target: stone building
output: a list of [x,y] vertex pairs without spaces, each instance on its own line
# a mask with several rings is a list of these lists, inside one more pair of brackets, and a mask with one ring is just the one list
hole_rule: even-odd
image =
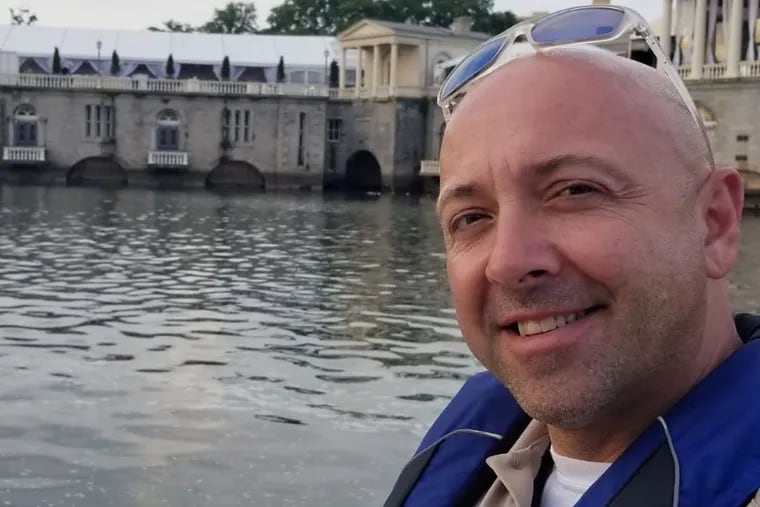
[[[360,21],[320,48],[331,48],[328,57],[339,62],[339,75],[334,87],[308,77],[310,70],[305,68],[287,84],[270,80],[271,65],[280,57],[273,51],[258,79],[247,78],[242,59],[232,59],[236,70],[229,80],[196,77],[167,79],[149,76],[78,73],[57,76],[45,71],[43,62],[17,70],[33,56],[0,54],[0,100],[0,137],[3,147],[0,181],[29,181],[68,184],[91,182],[136,185],[234,186],[254,189],[343,188],[374,191],[414,191],[437,178],[437,156],[445,127],[434,96],[449,67],[488,37],[472,31],[468,19],[458,19],[449,29],[369,20]],[[653,23],[703,115],[718,163],[738,166],[754,189],[760,178],[760,127],[755,119],[755,104],[760,104],[760,66],[758,59],[758,0],[663,0],[662,19]],[[196,64],[183,56],[181,65],[208,65],[211,59]],[[7,62],[16,58],[15,68],[9,73]],[[80,55],[85,63],[92,56]]]

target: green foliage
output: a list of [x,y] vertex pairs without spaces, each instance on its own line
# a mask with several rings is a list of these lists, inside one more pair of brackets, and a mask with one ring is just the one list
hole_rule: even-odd
[[180,32],[187,33],[196,31],[196,28],[191,25],[183,23],[171,19],[164,22],[162,27],[158,27],[152,26],[147,29],[151,31],[164,32]]
[[32,25],[38,21],[36,14],[30,13],[29,9],[25,8],[21,8],[17,9],[9,8],[10,14],[11,24],[16,25]]
[[[427,26],[449,27],[455,18],[462,16],[470,17],[473,22],[472,30],[497,34],[516,23],[516,17],[509,11],[493,12],[493,0],[284,0],[281,4],[272,9],[267,19],[268,27],[262,33],[336,35],[358,21],[367,18],[398,22],[407,22]],[[228,2],[222,9],[215,9],[212,19],[198,27],[168,19],[161,27],[149,27],[152,31],[227,33],[236,34],[257,32],[257,11],[253,2]]]
[[227,81],[225,80],[229,80],[230,76],[230,62],[228,56],[225,56],[222,63],[221,70],[220,75],[221,73],[221,79]]
[[174,77],[175,73],[174,61],[173,58],[172,54],[170,54],[167,59],[166,65],[165,68],[167,77]]
[[228,2],[223,9],[215,9],[213,18],[210,21],[199,27],[199,31],[210,33],[227,33],[231,34],[254,33],[257,29],[257,14],[255,6],[252,2]]
[[502,12],[492,12],[485,18],[476,20],[473,26],[473,30],[476,31],[483,32],[495,35],[501,33],[518,22],[517,18],[511,11],[504,11]]
[[336,34],[355,22],[363,18],[377,18],[379,13],[378,2],[371,0],[285,0],[282,4],[272,9],[268,18],[271,32],[291,34]]
[[55,47],[53,56],[52,65],[52,70],[53,74],[60,74],[62,69],[61,68],[61,61],[59,52],[58,47]]
[[205,23],[197,27],[171,19],[164,22],[162,26],[152,26],[147,29],[151,31],[168,32],[182,32],[186,33],[193,32],[220,33],[238,34],[247,33],[253,33],[257,31],[257,13],[255,5],[251,2],[228,2],[222,9],[215,9],[212,18]]
[[268,31],[274,33],[335,35],[361,19],[367,18],[398,22],[410,22],[418,25],[449,27],[455,18],[462,16],[469,16],[474,23],[473,30],[496,34],[515,23],[516,19],[511,12],[492,12],[493,0],[382,0],[285,0],[282,4],[272,9],[268,19],[270,27]]
[[111,75],[115,76],[120,74],[121,70],[120,63],[120,59],[115,49],[112,54],[110,70]]
[[276,72],[276,79],[277,83],[281,83],[285,82],[285,77],[286,79],[285,73],[284,58],[282,55],[279,60]]

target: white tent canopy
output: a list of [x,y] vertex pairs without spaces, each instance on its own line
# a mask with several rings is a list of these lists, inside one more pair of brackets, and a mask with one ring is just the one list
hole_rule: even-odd
[[276,66],[282,55],[287,67],[320,68],[334,59],[340,61],[340,48],[336,38],[325,36],[302,36],[247,34],[239,35],[116,30],[9,25],[0,25],[0,52],[16,53],[20,58],[51,58],[56,46],[62,58],[88,60],[96,60],[98,56],[97,42],[101,41],[100,56],[102,60],[110,59],[111,53],[116,50],[121,60],[139,63],[163,63],[171,53],[176,63],[220,65],[224,57],[228,56],[232,65],[250,67],[265,67]]

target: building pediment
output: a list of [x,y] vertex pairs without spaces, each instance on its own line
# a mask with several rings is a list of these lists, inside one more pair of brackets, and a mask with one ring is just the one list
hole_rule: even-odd
[[338,39],[340,43],[359,41],[366,39],[371,39],[385,37],[392,37],[396,34],[394,30],[390,28],[372,20],[362,20],[349,27],[338,35]]

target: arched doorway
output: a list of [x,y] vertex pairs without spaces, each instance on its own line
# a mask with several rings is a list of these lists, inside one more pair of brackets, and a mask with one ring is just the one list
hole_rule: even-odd
[[359,150],[349,157],[346,163],[345,186],[348,191],[382,191],[382,177],[381,168],[375,156],[370,152],[366,150]]
[[66,181],[67,185],[83,185],[92,184],[114,186],[124,186],[128,183],[127,173],[115,159],[107,157],[98,157],[96,156],[83,159],[76,163],[68,172],[66,176]]
[[232,160],[220,162],[208,175],[206,181],[207,188],[222,189],[227,189],[242,188],[249,191],[265,191],[265,179],[262,173],[254,166],[248,162]]

